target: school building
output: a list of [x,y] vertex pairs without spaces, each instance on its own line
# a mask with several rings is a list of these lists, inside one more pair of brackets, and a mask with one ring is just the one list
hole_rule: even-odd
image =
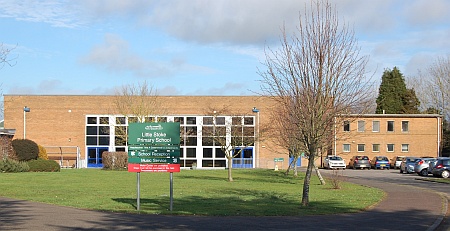
[[[118,113],[114,100],[117,96],[93,95],[4,95],[4,129],[15,129],[14,139],[29,139],[46,148],[50,158],[58,162],[64,167],[97,168],[102,166],[102,152],[128,151],[127,145],[120,136],[119,131],[135,120],[132,115],[125,116]],[[288,150],[278,146],[273,139],[269,139],[271,131],[266,131],[261,136],[259,131],[271,124],[275,102],[268,97],[256,96],[157,96],[165,108],[165,115],[150,115],[145,118],[147,122],[153,121],[180,122],[181,130],[181,168],[190,168],[195,164],[197,168],[212,169],[228,167],[225,155],[215,143],[202,132],[212,126],[221,127],[225,130],[231,126],[238,126],[244,138],[254,140],[250,145],[246,145],[240,155],[233,159],[233,168],[287,168],[289,163]],[[330,153],[339,155],[348,160],[354,155],[385,155],[390,158],[397,155],[420,156],[427,155],[438,156],[441,137],[441,129],[442,117],[438,115],[365,115],[355,118],[336,118],[335,134]],[[327,153],[325,151],[316,161],[318,167]],[[308,161],[302,159],[296,164],[306,166]],[[233,138],[227,135],[226,139]]]

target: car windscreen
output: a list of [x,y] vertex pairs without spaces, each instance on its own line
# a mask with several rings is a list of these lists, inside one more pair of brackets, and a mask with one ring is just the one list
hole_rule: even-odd
[[333,156],[328,158],[331,160],[342,160],[342,158],[337,156]]

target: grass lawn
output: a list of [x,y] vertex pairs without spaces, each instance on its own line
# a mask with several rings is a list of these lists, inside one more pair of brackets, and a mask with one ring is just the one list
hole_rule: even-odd
[[[300,177],[285,176],[283,172],[263,169],[233,169],[233,182],[227,182],[227,170],[183,170],[178,173],[173,173],[174,198],[173,211],[169,211],[170,203],[170,173],[140,173],[140,213],[159,214],[230,216],[266,216],[309,215],[358,212],[380,201],[385,193],[378,189],[342,182],[342,189],[333,189],[329,179],[323,187],[313,174],[310,189],[310,207],[301,207],[301,199],[304,174],[299,172]],[[108,171],[97,169],[62,169],[61,172],[45,173],[0,173],[0,196],[93,210],[136,213],[137,195],[137,174],[124,171]]]

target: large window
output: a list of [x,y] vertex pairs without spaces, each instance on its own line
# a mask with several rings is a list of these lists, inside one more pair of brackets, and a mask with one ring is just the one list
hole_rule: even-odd
[[343,130],[343,131],[348,132],[350,131],[350,121],[344,121]]
[[402,132],[408,132],[409,130],[409,121],[402,121]]
[[372,152],[379,152],[380,150],[380,144],[372,144]]
[[394,144],[387,144],[387,152],[394,152]]
[[360,152],[364,152],[365,150],[365,144],[358,144],[357,147],[358,150],[356,151]]
[[387,121],[387,131],[390,132],[394,132],[394,121]]
[[372,132],[380,132],[380,121],[373,121],[372,124]]
[[343,152],[350,152],[350,144],[343,144]]
[[109,146],[110,142],[110,134],[109,117],[99,117],[89,116],[91,117],[87,117],[86,134],[86,145],[99,146]]
[[358,122],[358,132],[364,132],[365,130],[365,121],[361,120],[359,121]]
[[409,144],[402,144],[402,152],[409,152]]

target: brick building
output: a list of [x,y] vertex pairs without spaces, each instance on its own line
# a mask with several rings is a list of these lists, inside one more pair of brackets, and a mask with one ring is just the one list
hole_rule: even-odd
[[[127,126],[130,119],[119,114],[113,102],[116,96],[44,95],[4,95],[4,127],[10,129],[15,129],[15,138],[28,138],[45,147],[50,156],[64,166],[89,167],[100,167],[103,151],[127,151],[126,143],[117,141],[116,127]],[[270,130],[257,139],[261,129],[269,127],[275,102],[266,97],[254,96],[158,96],[166,109],[164,115],[148,116],[147,120],[173,121],[180,122],[183,135],[181,143],[181,168],[189,168],[195,163],[198,168],[226,168],[226,158],[217,146],[202,137],[202,128],[209,125],[213,115],[218,126],[230,126],[239,123],[245,136],[256,140],[253,144],[245,148],[240,156],[234,159],[233,168],[287,168],[289,159],[288,151],[276,145],[270,137]],[[441,131],[441,117],[437,115],[365,115],[359,118],[351,118],[342,122],[337,122],[332,153],[343,156],[348,161],[352,156],[363,153],[369,156],[380,155],[392,156],[404,154],[420,156],[427,155],[438,156]],[[298,165],[306,165],[308,161],[300,161]],[[320,165],[322,157],[318,159],[316,164]]]
[[340,119],[339,125],[336,126],[336,136],[333,149],[333,153],[342,157],[348,162],[352,156],[359,155],[366,155],[371,159],[375,156],[386,156],[390,159],[396,156],[413,156],[420,157],[427,156],[438,157],[440,152],[441,139],[442,135],[442,116],[434,114],[367,114],[362,116],[351,116]]

